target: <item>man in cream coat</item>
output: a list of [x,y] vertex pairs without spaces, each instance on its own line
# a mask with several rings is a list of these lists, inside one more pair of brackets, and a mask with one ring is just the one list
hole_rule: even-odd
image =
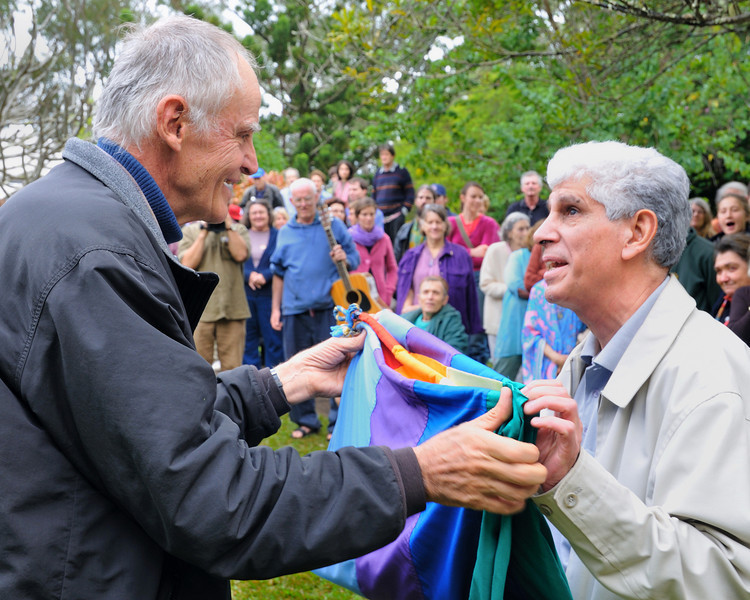
[[693,300],[668,272],[681,254],[690,217],[688,180],[683,168],[652,149],[637,148],[614,142],[593,142],[559,150],[548,165],[550,215],[534,237],[544,245],[548,301],[573,309],[592,332],[570,356],[557,381],[537,381],[526,386],[526,414],[542,413],[531,421],[539,430],[537,444],[548,475],[535,501],[555,528],[556,543],[576,600],[621,598],[720,599],[750,598],[750,364],[750,351],[733,333],[696,308]]

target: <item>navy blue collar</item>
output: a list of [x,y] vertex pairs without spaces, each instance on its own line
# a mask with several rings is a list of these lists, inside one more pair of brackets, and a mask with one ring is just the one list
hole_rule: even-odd
[[167,243],[173,243],[183,239],[182,231],[173,212],[164,195],[149,172],[129,152],[107,138],[101,137],[97,142],[97,146],[109,154],[123,166],[134,179],[142,191],[154,214]]

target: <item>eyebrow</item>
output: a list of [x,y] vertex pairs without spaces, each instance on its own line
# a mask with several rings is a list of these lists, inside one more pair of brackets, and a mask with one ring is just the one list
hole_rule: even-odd
[[244,133],[248,131],[255,133],[259,133],[262,129],[259,122],[249,122],[241,124],[237,128],[237,133],[240,134]]

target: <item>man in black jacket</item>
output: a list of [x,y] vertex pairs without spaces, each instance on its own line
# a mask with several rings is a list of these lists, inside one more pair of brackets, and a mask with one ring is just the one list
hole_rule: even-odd
[[535,446],[501,438],[492,432],[509,413],[509,396],[482,418],[437,435],[415,449],[349,448],[302,457],[290,447],[275,451],[258,443],[277,430],[290,405],[312,396],[338,396],[350,356],[363,346],[361,338],[327,340],[271,370],[244,366],[216,375],[195,350],[192,331],[217,281],[216,275],[185,268],[167,248],[181,237],[180,225],[190,221],[222,222],[231,198],[231,185],[258,169],[251,136],[257,129],[261,97],[251,58],[234,38],[214,26],[186,17],[171,17],[128,36],[102,93],[95,123],[97,145],[72,138],[65,147],[63,163],[10,199],[0,210],[0,280],[8,285],[0,318],[0,598],[159,598],[207,600],[230,597],[228,578],[265,578],[333,563],[373,550],[397,537],[407,517],[431,501],[508,513],[519,510],[545,477]]

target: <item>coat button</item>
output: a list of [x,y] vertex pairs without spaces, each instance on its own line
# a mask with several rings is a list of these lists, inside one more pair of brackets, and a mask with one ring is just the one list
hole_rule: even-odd
[[566,496],[564,500],[565,505],[569,508],[574,508],[577,504],[578,499],[576,494],[572,493],[571,493],[567,495]]
[[549,506],[545,504],[540,504],[539,507],[541,512],[545,517],[549,517],[552,515],[552,511]]

